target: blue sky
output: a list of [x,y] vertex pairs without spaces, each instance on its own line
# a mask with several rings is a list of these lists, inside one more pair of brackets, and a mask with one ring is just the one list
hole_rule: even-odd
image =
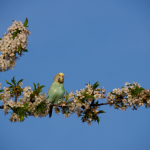
[[[84,88],[86,83],[95,83],[97,80],[106,90],[106,94],[115,88],[121,88],[127,82],[131,83],[134,81],[140,83],[142,87],[149,89],[149,72],[150,40],[150,0],[71,0],[73,1],[65,0],[52,0],[32,1],[28,0],[24,1],[15,0],[15,1],[8,0],[6,1],[1,1],[0,8],[1,17],[0,32],[1,37],[6,32],[8,27],[12,24],[12,20],[19,20],[23,22],[27,16],[29,20],[29,29],[31,33],[28,39],[28,53],[25,53],[17,63],[14,69],[6,72],[0,73],[1,82],[3,87],[6,87],[5,79],[10,81],[14,75],[17,80],[24,78],[23,86],[29,86],[33,87],[33,82],[45,85],[44,91],[46,93],[52,82],[54,75],[60,72],[65,73],[65,80],[64,84],[66,91],[70,92]],[[0,125],[1,129],[0,136],[1,150],[7,150],[13,149],[18,150],[34,149],[39,150],[43,149],[46,150],[52,149],[53,150],[63,149],[70,150],[83,149],[90,150],[92,149],[97,150],[101,149],[105,150],[135,150],[149,150],[150,121],[149,116],[150,110],[140,106],[136,112],[129,108],[125,111],[117,110],[108,106],[103,106],[99,109],[106,111],[106,113],[101,115],[100,124],[94,123],[90,126],[83,122],[74,114],[66,119],[63,115],[58,115],[54,113],[51,119],[47,117],[41,118],[28,117],[23,123],[9,123],[10,115],[4,116],[4,112],[0,109],[0,116],[1,120]],[[100,101],[105,103],[105,100]]]

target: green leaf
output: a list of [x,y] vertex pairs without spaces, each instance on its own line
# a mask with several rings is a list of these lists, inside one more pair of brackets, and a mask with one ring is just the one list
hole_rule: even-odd
[[2,88],[0,91],[0,93],[4,91]]
[[100,109],[98,113],[107,113],[105,111],[101,110]]
[[65,101],[69,100],[68,99],[68,95],[69,96],[68,92],[66,92],[66,100]]
[[39,87],[41,88],[41,89],[46,86],[43,85]]
[[16,86],[16,84],[15,75],[12,80],[11,78],[12,83]]
[[17,85],[19,85],[19,83],[20,83],[25,79],[22,79],[18,81]]
[[101,119],[97,118],[97,122],[99,125],[100,120]]
[[23,103],[24,107],[25,107],[29,106],[28,105],[26,102],[24,105]]
[[111,92],[109,92],[113,95],[116,95],[117,97],[118,94]]
[[1,38],[0,38],[1,41],[3,39]]
[[91,98],[95,99],[95,97],[91,95],[85,95],[85,99]]
[[34,98],[34,94],[32,92],[30,95],[31,98]]
[[29,110],[27,109],[24,110],[30,115],[31,114]]
[[34,86],[34,90],[36,90],[36,85],[33,81]]
[[5,79],[6,83],[13,86],[13,84],[9,82]]
[[42,107],[42,111],[44,114],[45,110],[44,112],[44,107]]
[[22,122],[24,118],[24,114],[21,114],[20,117],[20,122]]
[[24,27],[27,27],[28,21],[27,17],[25,21],[23,24]]
[[16,31],[16,32],[13,33],[13,39],[16,37],[19,32],[18,28]]
[[20,46],[18,49],[18,51],[19,53],[22,49]]
[[40,109],[42,108],[38,107],[37,112],[38,113],[42,110]]
[[96,82],[95,83],[92,87],[93,87],[93,91],[94,90],[99,86],[99,82],[98,81]]
[[140,87],[140,90],[144,90],[144,88]]
[[24,50],[22,51],[24,52],[28,52],[28,50],[26,49]]

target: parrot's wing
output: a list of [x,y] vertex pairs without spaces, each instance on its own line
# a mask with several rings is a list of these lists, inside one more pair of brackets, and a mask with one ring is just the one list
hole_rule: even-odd
[[57,89],[57,83],[53,82],[55,83],[52,83],[52,84],[48,91],[47,96],[47,100],[51,102],[49,103],[54,103],[57,96],[57,94],[55,94],[55,92]]
[[52,99],[53,95],[53,84],[52,84],[49,89],[47,93],[47,100],[51,101],[50,100]]
[[47,95],[47,99],[51,98],[50,97],[50,93],[51,85],[50,88],[48,90]]
[[50,99],[50,93],[49,95],[50,89],[52,87],[50,87],[47,93],[47,99]]

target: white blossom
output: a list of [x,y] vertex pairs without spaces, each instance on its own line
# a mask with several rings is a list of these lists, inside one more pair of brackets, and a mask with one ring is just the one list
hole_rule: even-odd
[[[19,50],[19,48],[21,48],[25,50],[28,42],[27,41],[28,35],[31,33],[24,27],[23,26],[22,22],[18,21],[19,22],[15,21],[14,20],[13,25],[10,26],[7,30],[8,33],[4,33],[3,38],[2,36],[2,40],[0,40],[0,53],[1,51],[0,60],[0,67],[1,71],[4,71],[10,68],[12,68],[12,70],[15,64],[15,62],[17,58],[15,58],[15,56],[16,54],[14,53],[15,51],[20,53]],[[17,35],[14,39],[13,37],[14,31],[15,33],[18,29],[19,30],[19,34],[18,32]],[[11,60],[11,64],[10,62]]]
[[87,89],[91,88],[92,85],[88,84],[87,84],[86,88],[89,88]]
[[80,89],[80,90],[83,94],[85,91],[84,87],[83,89]]
[[89,103],[87,101],[84,105],[87,110],[89,107]]
[[21,82],[20,81],[19,86],[22,86],[24,84]]
[[76,94],[77,96],[81,96],[81,91],[76,90]]
[[68,94],[68,99],[74,98],[74,95],[73,90],[72,92],[70,92],[69,96]]
[[80,99],[82,99],[86,96],[80,95],[80,97],[79,95]]
[[128,86],[131,84],[127,82],[126,81],[125,85]]

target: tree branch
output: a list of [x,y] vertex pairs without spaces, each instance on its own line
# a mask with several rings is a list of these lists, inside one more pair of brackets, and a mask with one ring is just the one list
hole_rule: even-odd
[[[50,106],[55,106],[64,108],[62,107],[72,107],[70,105],[66,105],[58,104],[50,104]],[[90,106],[99,106],[104,105],[113,104],[109,102],[105,103],[96,104],[92,103]],[[121,99],[117,99],[119,100],[115,100],[113,103],[117,102],[121,102],[123,100]],[[3,109],[4,106],[2,105],[1,107],[0,105],[0,109]],[[15,100],[16,102],[16,98],[15,96]]]
[[[70,105],[62,105],[62,104],[50,104],[50,106],[57,106],[57,107],[62,107],[63,108],[63,107],[72,107]],[[107,103],[93,104],[91,103],[91,105],[90,106],[101,106],[101,105],[108,105],[108,104],[112,104],[113,103],[107,102]],[[116,100],[113,102],[114,104],[115,102],[122,102],[122,99],[118,99],[118,100]],[[3,105],[2,106],[0,106],[0,109],[3,109],[4,107]],[[16,97],[15,97],[16,98]],[[16,99],[15,100],[16,100]]]
[[[104,105],[113,104],[109,102],[106,103],[102,103],[98,104],[91,103],[90,107],[91,106],[99,106]],[[64,106],[61,104],[50,104],[51,106],[64,107],[72,107],[69,105],[64,105]],[[113,103],[120,102],[122,102],[123,99],[118,99],[113,102]]]
[[15,102],[17,102],[17,100],[18,94],[16,92],[15,97]]
[[91,106],[99,106],[103,105],[112,104],[116,102],[122,102],[122,99],[117,99],[119,100],[116,100],[112,103],[109,102],[105,103],[95,104],[91,104]]

